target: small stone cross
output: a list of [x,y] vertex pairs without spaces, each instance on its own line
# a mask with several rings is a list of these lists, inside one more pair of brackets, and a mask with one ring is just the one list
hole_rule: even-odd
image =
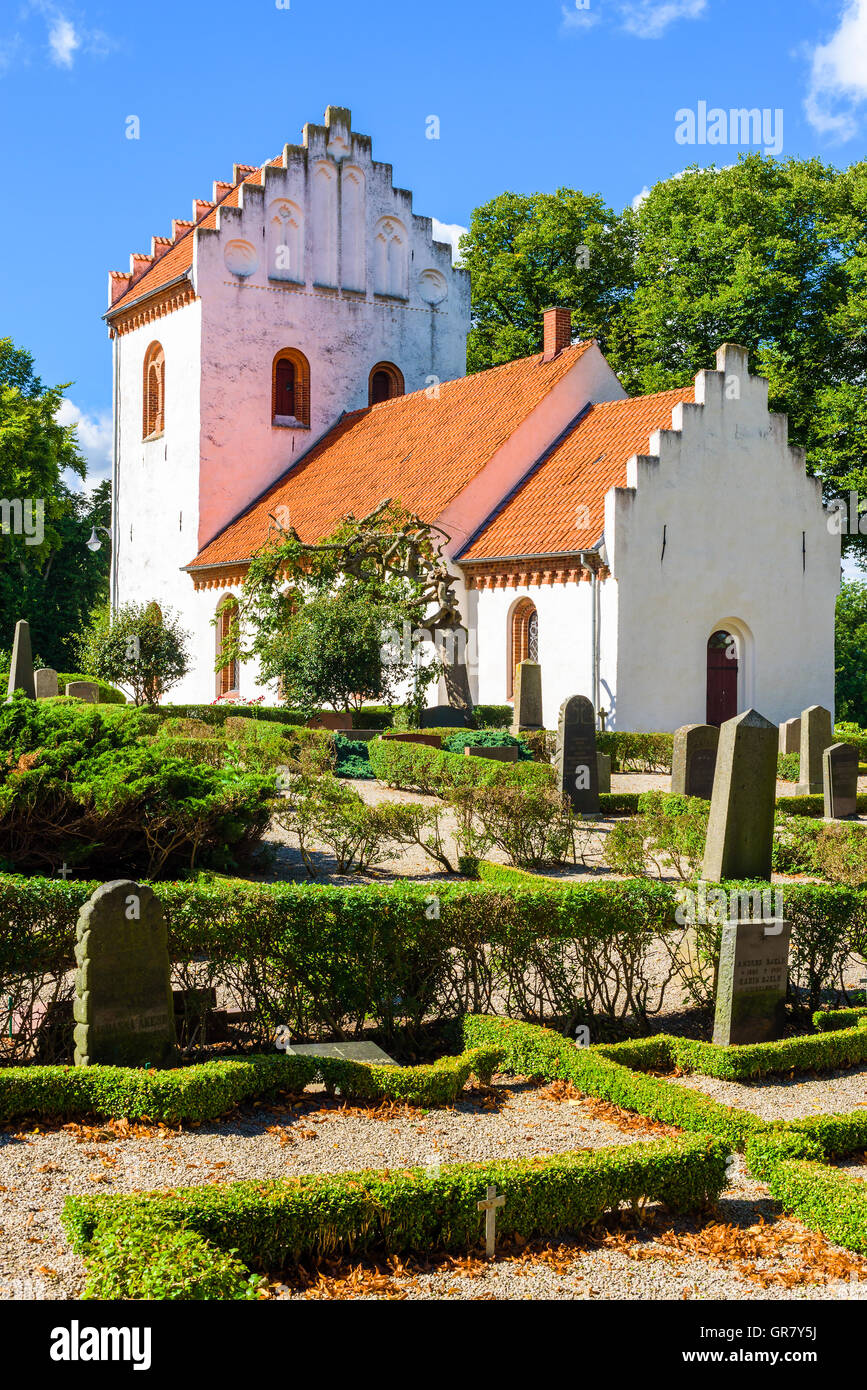
[[493,1260],[495,1256],[496,1226],[496,1209],[505,1206],[505,1195],[496,1196],[496,1185],[488,1185],[486,1200],[477,1202],[478,1210],[485,1212],[486,1257]]
[[597,711],[600,724],[600,729],[603,734],[606,730],[606,721],[608,716],[608,712],[601,708]]
[[56,871],[66,882],[72,871],[64,860],[61,868]]

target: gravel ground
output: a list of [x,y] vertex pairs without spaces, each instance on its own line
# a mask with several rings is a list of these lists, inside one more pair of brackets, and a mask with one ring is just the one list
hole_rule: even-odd
[[[78,1297],[85,1277],[82,1262],[70,1250],[58,1218],[67,1193],[120,1192],[344,1170],[409,1166],[533,1155],[653,1140],[667,1130],[578,1093],[563,1083],[537,1088],[520,1079],[499,1077],[491,1088],[470,1090],[456,1107],[427,1112],[399,1106],[349,1107],[314,1093],[295,1106],[246,1109],[225,1122],[178,1130],[160,1126],[65,1126],[51,1131],[0,1129],[0,1299],[53,1299]],[[272,1275],[272,1298],[606,1298],[820,1298],[848,1296],[850,1275],[867,1291],[867,1262],[837,1250],[796,1223],[776,1219],[764,1186],[746,1179],[739,1159],[719,1209],[701,1220],[675,1221],[651,1210],[638,1228],[615,1216],[593,1239],[556,1246],[508,1247],[492,1265],[476,1257],[433,1261],[424,1266],[338,1264],[294,1275],[290,1284]]]
[[819,1075],[800,1075],[790,1078],[769,1078],[747,1084],[739,1083],[693,1074],[673,1078],[677,1084],[699,1091],[717,1101],[749,1111],[764,1119],[798,1119],[823,1114],[844,1113],[867,1105],[867,1066]]

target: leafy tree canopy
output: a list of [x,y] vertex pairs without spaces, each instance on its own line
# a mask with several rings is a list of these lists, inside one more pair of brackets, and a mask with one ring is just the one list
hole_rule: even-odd
[[78,658],[82,669],[102,680],[117,685],[131,694],[136,705],[157,704],[163,694],[184,677],[190,667],[189,636],[181,627],[177,617],[170,609],[162,612],[155,603],[143,604],[129,603],[119,607],[112,618],[107,605],[98,608],[78,638]]
[[859,582],[844,582],[837,601],[836,618],[836,716],[838,722],[851,722],[867,729],[867,627],[867,584]]

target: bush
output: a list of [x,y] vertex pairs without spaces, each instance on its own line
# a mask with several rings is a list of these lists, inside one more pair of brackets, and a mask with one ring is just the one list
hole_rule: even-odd
[[[143,1232],[173,1229],[185,1237],[172,1246],[180,1264],[172,1279],[161,1256],[163,1298],[253,1297],[236,1264],[224,1267],[227,1253],[258,1269],[275,1271],[297,1261],[378,1251],[396,1253],[417,1250],[469,1251],[477,1248],[484,1234],[484,1219],[477,1206],[490,1184],[505,1190],[509,1198],[498,1216],[498,1233],[504,1238],[558,1237],[592,1227],[606,1212],[660,1201],[680,1215],[705,1208],[716,1200],[726,1180],[726,1149],[709,1139],[684,1137],[520,1160],[444,1166],[435,1176],[419,1168],[397,1171],[344,1173],[186,1189],[125,1197],[68,1197],[62,1220],[73,1245],[88,1260],[90,1296],[134,1298],[157,1281],[145,1271],[146,1249],[157,1250],[157,1241]],[[224,1258],[214,1263],[225,1293],[201,1293],[207,1274],[200,1241],[215,1245]]]
[[391,786],[441,796],[446,789],[461,786],[515,786],[554,787],[555,771],[553,767],[531,762],[512,764],[442,751],[430,746],[375,738],[368,746],[370,763],[377,778]]
[[476,747],[518,747],[518,761],[533,761],[533,754],[524,741],[503,730],[489,729],[481,730],[466,730],[451,734],[443,740],[443,747],[445,751],[463,755],[465,746]]
[[798,782],[800,777],[800,755],[795,753],[784,754],[778,754],[777,779],[785,781]]
[[654,791],[640,795],[638,799],[639,816],[614,827],[607,837],[605,851],[607,861],[615,871],[628,876],[649,874],[653,869],[659,877],[673,869],[681,879],[692,879],[699,874],[703,860],[710,803],[702,799],[677,796]]
[[136,719],[107,719],[90,705],[54,705],[18,697],[0,710],[0,859],[17,870],[34,871],[67,863],[116,878],[123,873],[159,877],[206,862],[227,864],[230,852],[244,854],[257,843],[268,821],[272,779],[199,766],[139,744]]
[[111,613],[107,606],[99,609],[93,616],[89,626],[78,638],[79,658],[86,668],[95,671],[98,677],[128,690],[137,706],[157,703],[165,692],[180,681],[190,668],[189,634],[181,628],[177,615],[168,609],[164,614],[155,603],[144,604],[128,603]]
[[354,741],[338,733],[334,737],[336,757],[335,773],[339,777],[357,779],[373,779],[375,774],[370,763],[367,743],[362,740]]
[[597,732],[596,740],[598,750],[612,758],[612,772],[649,774],[654,772],[671,773],[673,758],[673,733],[638,733],[625,731]]

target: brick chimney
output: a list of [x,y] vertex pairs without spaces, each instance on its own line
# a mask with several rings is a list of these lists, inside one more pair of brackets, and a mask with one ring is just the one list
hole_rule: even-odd
[[557,357],[561,351],[571,345],[572,339],[572,309],[559,307],[548,308],[544,313],[544,344],[543,361],[548,362]]

